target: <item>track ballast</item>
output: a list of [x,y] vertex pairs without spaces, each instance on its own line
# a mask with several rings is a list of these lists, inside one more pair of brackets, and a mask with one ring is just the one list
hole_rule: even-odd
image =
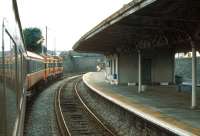
[[77,136],[85,135],[106,136],[112,136],[114,135],[94,114],[86,105],[78,93],[76,86],[78,84],[79,78],[72,78],[63,86],[60,88],[57,94],[55,101],[55,108],[59,127],[62,134],[62,135]]

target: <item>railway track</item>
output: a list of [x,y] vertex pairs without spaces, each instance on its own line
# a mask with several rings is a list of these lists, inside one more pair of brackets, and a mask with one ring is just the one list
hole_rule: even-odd
[[77,76],[69,79],[57,92],[55,99],[55,110],[57,118],[57,120],[61,135],[66,136],[79,136],[84,135],[84,136],[88,135],[103,136],[114,136],[115,134],[104,125],[98,118],[87,106],[84,102],[79,94],[77,87],[76,87],[79,81],[80,81],[79,76]]

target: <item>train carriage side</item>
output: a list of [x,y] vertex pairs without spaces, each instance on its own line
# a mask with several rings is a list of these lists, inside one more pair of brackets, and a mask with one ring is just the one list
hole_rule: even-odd
[[55,76],[55,71],[54,73],[55,69],[54,66],[55,68],[54,64],[55,66],[55,60],[53,56],[48,56],[48,61],[49,59],[48,64],[48,72],[49,70],[48,76],[48,80],[53,80]]
[[48,56],[44,55],[41,56],[44,58],[44,62],[45,72],[44,77],[44,81],[47,82],[49,71],[48,67],[49,61],[49,60]]
[[52,67],[49,69],[51,70],[51,74],[53,77],[54,78],[58,78],[62,76],[63,74],[63,61],[61,57],[57,56],[51,56],[51,61],[52,65],[51,63]]
[[51,56],[47,55],[45,57],[44,55],[45,61],[45,80],[50,80],[52,75],[51,70],[51,64],[52,66],[51,61]]
[[45,82],[45,58],[39,55],[32,52],[27,51],[28,57],[27,56],[28,72],[27,76],[28,82],[28,90],[31,91],[37,84],[42,83],[43,83],[44,80]]
[[62,57],[57,57],[56,70],[56,76],[58,77],[62,77],[63,73],[63,61]]
[[0,135],[6,136],[15,135],[22,135],[23,131],[24,113],[25,111],[26,97],[25,93],[26,87],[25,77],[26,73],[26,69],[23,64],[25,64],[23,54],[26,53],[23,44],[23,37],[21,29],[21,25],[17,8],[17,4],[15,0],[1,0],[0,3]]
[[54,74],[54,77],[57,78],[58,74],[58,64],[59,60],[58,56],[52,56],[54,60],[53,70]]
[[57,77],[58,67],[57,68],[58,61],[59,61],[57,56],[53,56],[54,58],[54,71],[55,79]]

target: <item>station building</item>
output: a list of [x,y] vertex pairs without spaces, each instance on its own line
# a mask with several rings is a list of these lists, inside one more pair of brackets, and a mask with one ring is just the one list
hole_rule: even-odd
[[[174,84],[174,51],[172,50],[157,49],[157,50],[144,49],[144,50],[130,52],[128,53],[118,53],[107,56],[106,73],[106,78],[112,85],[112,83],[117,84],[138,85],[139,77],[139,72],[141,75],[142,85],[156,85],[165,84],[169,85],[170,84]],[[161,53],[160,56],[157,52]]]
[[175,58],[175,53],[182,52],[192,51],[193,55],[192,64],[192,101],[191,106],[196,108],[196,50],[199,50],[200,28],[199,30],[200,8],[198,1],[194,1],[184,0],[180,1],[168,0],[164,1],[152,0],[134,0],[103,21],[80,39],[73,48],[77,51],[93,52],[105,54],[107,56],[106,71],[106,80],[112,84],[117,84],[138,85],[138,91],[140,92],[150,85],[171,85],[175,84],[174,64]]
[[165,88],[167,94],[167,89],[177,90],[177,86],[175,80],[175,53],[192,51],[192,91],[187,95],[190,95],[188,100],[190,101],[188,108],[196,109],[199,105],[197,94],[199,93],[197,85],[196,71],[197,69],[196,53],[200,48],[200,1],[194,0],[163,0],[165,1],[157,0],[134,0],[125,5],[118,11],[104,20],[99,24],[87,33],[75,44],[73,48],[75,51],[99,53],[106,55],[106,67],[104,75],[104,80],[108,83],[120,86],[122,85],[133,86],[137,89],[138,94],[146,92],[144,91],[153,90],[159,88]]

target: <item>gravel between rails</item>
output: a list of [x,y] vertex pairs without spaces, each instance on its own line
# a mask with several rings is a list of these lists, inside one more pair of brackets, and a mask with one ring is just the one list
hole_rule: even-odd
[[72,136],[111,136],[111,134],[97,122],[89,113],[85,111],[85,109],[82,104],[79,100],[75,92],[74,87],[75,83],[81,78],[77,78],[77,79],[69,81],[63,88],[62,92],[61,93],[61,106],[66,123]]
[[29,101],[27,105],[27,109],[26,113],[25,122],[24,136],[55,136],[59,135],[57,126],[55,113],[54,110],[54,99],[55,93],[59,87],[63,85],[68,79],[69,78],[65,78],[65,79],[56,82],[51,85],[50,86],[31,98],[32,100]]

